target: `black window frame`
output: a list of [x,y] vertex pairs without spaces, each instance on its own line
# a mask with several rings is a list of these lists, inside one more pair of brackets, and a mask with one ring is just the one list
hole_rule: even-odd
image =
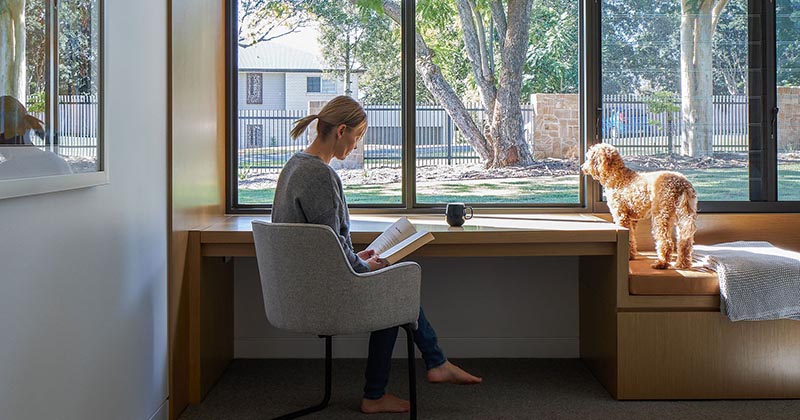
[[[748,180],[750,201],[700,201],[697,208],[699,213],[779,213],[800,211],[800,201],[778,201],[777,121],[776,46],[776,3],[770,0],[748,0],[748,87],[749,159]],[[594,38],[589,40],[593,45],[588,78],[596,87],[591,98],[594,105],[591,110],[593,116],[594,138],[587,138],[586,148],[602,141],[601,132],[602,111],[601,102],[602,93],[601,28],[601,1],[591,4],[592,16],[588,20],[597,26]],[[608,207],[602,196],[602,189],[596,181],[590,181],[593,212],[608,212]]]
[[[750,201],[701,201],[698,208],[700,213],[767,213],[800,212],[800,201],[777,201],[777,144],[776,27],[776,4],[770,0],[748,0],[749,15],[748,36],[749,60],[750,162],[749,169]],[[579,161],[583,161],[587,147],[601,142],[601,18],[602,1],[579,2],[579,73],[579,106],[581,116]],[[442,204],[417,204],[416,197],[415,149],[413,141],[414,131],[406,128],[416,126],[415,115],[416,100],[415,89],[416,70],[414,66],[414,31],[403,30],[401,43],[402,69],[402,141],[403,145],[401,205],[363,205],[350,207],[375,212],[432,213],[444,209]],[[271,211],[271,204],[249,205],[238,203],[237,162],[237,87],[234,79],[237,72],[237,55],[236,44],[238,0],[226,0],[226,115],[227,119],[226,176],[226,212],[232,214],[263,214]],[[597,182],[582,175],[579,187],[580,203],[575,205],[554,204],[492,204],[476,207],[503,212],[537,212],[608,213],[608,207],[602,197],[602,190]],[[415,1],[402,0],[403,28],[415,27]],[[767,117],[755,119],[753,115]]]

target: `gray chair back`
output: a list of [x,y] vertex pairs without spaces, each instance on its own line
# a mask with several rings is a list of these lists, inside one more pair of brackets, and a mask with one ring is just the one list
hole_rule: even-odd
[[271,324],[281,329],[319,335],[333,335],[365,332],[415,322],[418,315],[421,272],[417,263],[402,263],[374,272],[362,274],[355,273],[349,264],[338,238],[331,228],[325,225],[272,223],[253,221],[253,231],[266,315]]

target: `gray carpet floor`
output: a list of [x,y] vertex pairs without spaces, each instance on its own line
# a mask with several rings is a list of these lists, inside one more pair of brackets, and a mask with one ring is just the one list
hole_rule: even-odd
[[[425,382],[423,366],[419,360],[417,368],[418,400],[418,418],[422,420],[510,419],[614,419],[646,420],[651,419],[691,419],[750,420],[775,419],[800,420],[800,400],[676,401],[614,401],[580,361],[575,359],[465,359],[452,361],[467,370],[484,378],[484,382],[478,386],[433,385]],[[189,406],[179,420],[230,420],[267,419],[318,403],[324,391],[324,360],[283,360],[269,359],[265,360],[235,360],[201,405]],[[310,415],[304,419],[358,419],[371,420],[406,419],[408,415],[396,414],[362,415],[358,410],[363,382],[365,360],[335,359],[333,363],[333,392],[329,405],[324,411]],[[407,370],[403,358],[394,361],[388,392],[407,398]]]

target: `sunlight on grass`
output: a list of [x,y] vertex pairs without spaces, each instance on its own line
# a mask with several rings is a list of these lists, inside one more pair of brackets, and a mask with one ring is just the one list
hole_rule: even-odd
[[[422,204],[441,204],[449,202],[463,202],[475,204],[579,204],[579,186],[575,175],[571,176],[478,180],[469,180],[438,182],[434,181],[417,182],[417,201]],[[682,171],[692,182],[698,192],[698,198],[702,201],[748,201],[748,168],[715,168],[710,169]],[[345,194],[349,204],[400,205],[401,187],[400,182],[381,185],[353,185],[345,186]],[[779,186],[780,200],[800,200],[800,162],[780,165]],[[274,196],[274,189],[253,190],[249,189],[239,189],[239,204],[270,204]]]

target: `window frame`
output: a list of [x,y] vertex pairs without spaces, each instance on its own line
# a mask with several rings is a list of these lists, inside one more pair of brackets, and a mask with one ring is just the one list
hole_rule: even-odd
[[[306,76],[306,93],[310,93],[317,94],[323,93],[322,90],[322,77],[320,76]],[[310,90],[311,83],[313,79],[316,79],[317,83],[316,86],[319,88],[316,90]]]
[[[768,0],[748,0],[748,51],[749,125],[749,160],[748,180],[750,201],[698,201],[698,213],[779,213],[800,211],[800,201],[778,201],[777,123],[776,46],[776,4]],[[596,87],[592,92],[594,136],[588,139],[583,152],[592,145],[602,142],[601,134],[602,109],[601,105],[602,85],[601,13],[602,1],[590,5],[592,15],[590,19],[597,25],[594,39],[589,40],[593,45],[594,53],[591,57],[593,65],[588,66],[588,77]],[[602,196],[602,189],[597,181],[590,180],[591,188],[591,207],[593,212],[609,212],[608,206]],[[754,115],[762,118],[754,122]]]
[[[698,206],[701,213],[765,213],[800,212],[800,201],[777,201],[777,123],[759,125],[757,130],[753,130],[754,122],[750,116],[750,149],[751,163],[749,171],[750,201],[701,201]],[[601,2],[581,2],[579,4],[579,108],[581,115],[579,162],[584,162],[586,148],[601,141],[602,101],[601,36]],[[367,205],[349,206],[353,213],[431,213],[443,211],[443,204],[421,204],[416,202],[416,152],[413,139],[416,125],[416,76],[414,46],[414,31],[402,31],[401,43],[402,69],[401,119],[402,123],[402,166],[401,205]],[[765,115],[774,116],[777,111],[775,20],[775,4],[767,0],[748,0],[749,20],[748,30],[750,89],[760,88],[758,94],[750,94],[750,113],[757,107]],[[262,214],[271,212],[271,204],[261,205],[238,204],[237,164],[237,85],[232,82],[237,72],[236,30],[238,23],[237,15],[238,0],[226,0],[226,71],[226,115],[227,119],[226,162],[226,212],[230,214]],[[584,175],[579,175],[579,204],[502,204],[472,205],[480,210],[503,213],[606,213],[610,210],[602,197],[602,189],[598,183]],[[416,3],[410,0],[401,0],[403,28],[415,28]],[[759,82],[751,76],[755,72],[765,75]],[[754,44],[754,39],[763,43],[764,49]],[[758,142],[754,136],[760,136],[766,141]]]
[[[104,112],[105,98],[104,79],[106,63],[105,42],[107,31],[105,20],[105,0],[97,0],[98,37],[97,50],[97,143],[96,147],[97,163],[96,171],[60,175],[0,180],[0,200],[104,185],[110,182],[109,172],[107,167],[108,157],[105,142],[107,137]],[[47,43],[45,57],[46,76],[45,101],[47,109],[45,116],[45,145],[58,145],[59,139],[58,90],[59,86],[58,37],[59,32],[58,9],[57,0],[46,0],[46,18],[45,38]]]

